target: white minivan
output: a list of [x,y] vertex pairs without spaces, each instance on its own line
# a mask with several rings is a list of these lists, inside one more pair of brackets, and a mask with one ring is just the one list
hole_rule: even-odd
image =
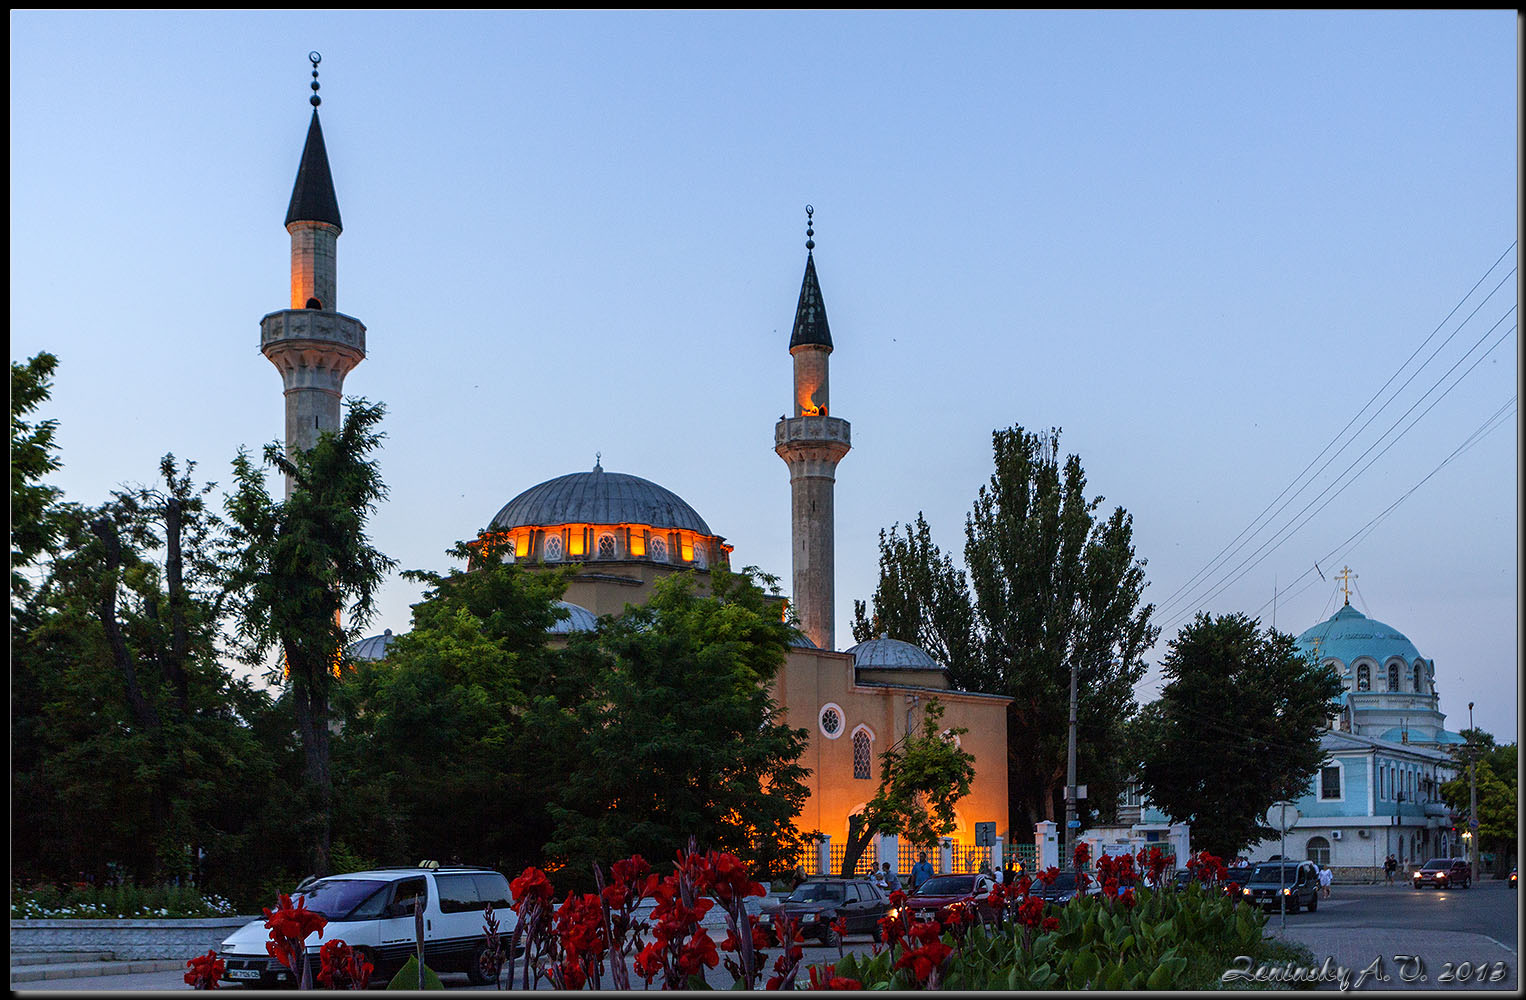
[[[291,894],[293,905],[300,894],[306,908],[329,919],[324,931],[306,939],[307,957],[317,986],[318,955],[323,943],[339,939],[366,955],[375,967],[371,981],[385,984],[416,952],[414,901],[423,897],[425,965],[436,971],[464,971],[475,986],[489,982],[495,972],[485,960],[484,907],[491,902],[506,952],[516,923],[506,876],[488,868],[452,867],[387,868],[326,877],[308,882]],[[270,938],[264,920],[253,921],[223,941],[218,956],[224,962],[223,983],[265,988],[295,985],[292,973],[266,951]]]

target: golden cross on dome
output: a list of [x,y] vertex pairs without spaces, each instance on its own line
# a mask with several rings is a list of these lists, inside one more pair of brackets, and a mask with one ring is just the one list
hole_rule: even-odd
[[1345,604],[1349,606],[1350,584],[1350,580],[1356,578],[1356,574],[1353,574],[1348,565],[1335,575],[1341,580],[1345,598]]

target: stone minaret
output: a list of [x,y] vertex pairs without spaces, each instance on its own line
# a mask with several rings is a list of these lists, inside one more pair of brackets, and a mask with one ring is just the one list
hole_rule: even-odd
[[847,421],[828,415],[828,362],[833,346],[813,259],[813,231],[810,220],[814,210],[808,205],[807,260],[789,349],[794,361],[794,390],[790,413],[779,421],[775,430],[776,451],[790,469],[792,512],[792,577],[794,606],[801,631],[820,649],[835,650],[834,617],[834,490],[836,465],[850,449],[850,428]]
[[[261,351],[282,374],[285,400],[285,440],[288,454],[313,447],[322,431],[337,431],[341,424],[341,400],[344,376],[365,358],[365,327],[358,319],[336,312],[336,244],[342,228],[318,113],[318,53],[309,54],[313,65],[313,112],[285,223],[291,238],[290,308],[269,314],[261,320]],[[286,489],[289,497],[292,484],[288,478]]]

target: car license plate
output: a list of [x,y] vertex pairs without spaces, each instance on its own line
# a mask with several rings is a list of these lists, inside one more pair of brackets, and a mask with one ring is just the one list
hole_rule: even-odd
[[930,910],[919,910],[916,915],[917,919],[924,922],[929,921],[934,917],[934,911]]
[[261,976],[261,971],[257,969],[233,969],[226,971],[226,978],[240,980],[258,980]]

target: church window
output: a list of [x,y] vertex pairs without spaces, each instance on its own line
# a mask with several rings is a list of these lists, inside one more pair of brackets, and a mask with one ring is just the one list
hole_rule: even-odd
[[821,708],[818,717],[818,725],[823,735],[830,739],[838,739],[843,734],[844,722],[844,713],[840,706],[833,703],[828,703]]
[[695,542],[693,549],[693,561],[696,568],[701,569],[707,568],[707,561],[703,543]]
[[1421,664],[1414,664],[1412,671],[1412,686],[1415,693],[1422,693],[1423,689],[1423,676]]
[[1360,692],[1366,692],[1371,690],[1370,666],[1366,664],[1360,664],[1357,669],[1357,690]]
[[853,762],[854,778],[866,780],[871,778],[871,743],[867,732],[861,729],[854,734],[853,741]]
[[615,537],[611,534],[600,534],[597,545],[597,555],[599,559],[612,559],[616,558],[616,542]]
[[559,534],[550,534],[545,537],[543,545],[543,560],[549,562],[559,562],[564,559],[563,540]]
[[1341,767],[1337,765],[1322,768],[1320,798],[1324,800],[1337,800],[1341,798]]
[[648,553],[651,559],[656,562],[668,562],[668,552],[666,539],[657,535],[653,535],[650,540],[648,547]]
[[1311,861],[1322,867],[1328,867],[1331,860],[1330,842],[1322,836],[1313,836],[1307,843],[1307,860]]
[[1387,691],[1398,691],[1400,687],[1399,672],[1399,665],[1396,663],[1389,663],[1387,671]]

